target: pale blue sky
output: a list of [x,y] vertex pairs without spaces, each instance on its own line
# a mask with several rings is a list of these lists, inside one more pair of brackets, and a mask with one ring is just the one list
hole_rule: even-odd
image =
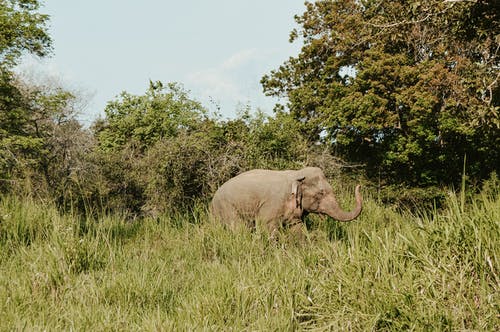
[[212,110],[216,107],[208,100],[214,100],[220,105],[223,116],[234,116],[238,103],[244,103],[271,113],[276,100],[263,95],[259,81],[264,74],[276,68],[289,57],[297,54],[301,45],[296,42],[292,45],[288,41],[290,31],[297,26],[293,17],[305,11],[304,0],[144,0],[138,1],[120,0],[88,0],[84,1],[48,0],[40,11],[50,15],[50,33],[54,41],[54,54],[50,59],[26,61],[22,68],[46,73],[61,78],[66,85],[80,89],[92,96],[82,118],[88,122],[102,112],[107,102],[113,99],[122,91],[143,95],[150,79],[165,82],[181,82],[191,95]]

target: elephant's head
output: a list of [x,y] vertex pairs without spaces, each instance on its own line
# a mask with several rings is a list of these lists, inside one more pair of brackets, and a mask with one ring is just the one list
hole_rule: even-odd
[[332,189],[321,169],[313,167],[309,167],[298,171],[294,184],[295,189],[298,185],[300,192],[296,197],[300,197],[300,202],[302,210],[306,212],[318,213],[325,214],[339,221],[349,221],[355,219],[360,213],[362,209],[362,198],[360,192],[360,186],[358,185],[355,190],[356,206],[352,211],[348,212],[342,210],[337,202]]

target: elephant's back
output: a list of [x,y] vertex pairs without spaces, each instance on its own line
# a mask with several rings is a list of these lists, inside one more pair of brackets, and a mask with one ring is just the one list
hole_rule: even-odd
[[240,205],[249,205],[238,207],[255,209],[255,205],[261,204],[263,200],[268,200],[278,196],[282,196],[282,192],[289,186],[287,171],[279,171],[258,169],[254,169],[240,174],[232,178],[219,187],[212,199],[212,207],[214,210],[227,208],[223,205],[229,205],[233,206]]
[[261,169],[256,169],[244,172],[232,178],[223,184],[218,190],[222,194],[227,193],[232,194],[246,192],[265,192],[269,187],[277,189],[288,182],[288,171],[281,171]]

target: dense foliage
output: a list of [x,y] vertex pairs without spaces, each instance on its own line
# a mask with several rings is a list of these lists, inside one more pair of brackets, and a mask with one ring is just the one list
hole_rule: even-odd
[[302,29],[292,32],[291,40],[300,39],[305,43],[300,54],[263,79],[264,90],[269,94],[283,95],[289,98],[289,113],[282,109],[270,117],[243,107],[236,118],[227,121],[210,113],[179,84],[152,82],[143,96],[125,92],[107,104],[104,118],[96,121],[89,130],[82,128],[74,118],[79,106],[78,94],[51,83],[35,83],[13,74],[12,70],[22,54],[29,53],[44,57],[51,52],[51,40],[46,31],[47,16],[39,13],[39,1],[2,1],[0,15],[1,34],[0,121],[0,191],[30,191],[53,199],[62,207],[89,211],[118,210],[133,214],[155,214],[172,209],[187,209],[198,199],[206,201],[220,184],[237,173],[252,168],[294,168],[310,165],[320,166],[330,175],[339,175],[345,160],[364,166],[363,170],[377,187],[379,196],[390,202],[443,198],[439,188],[404,190],[392,187],[384,191],[384,184],[424,187],[455,184],[460,180],[466,159],[466,173],[473,181],[487,178],[490,172],[498,169],[500,140],[498,70],[498,4],[488,1],[343,1],[308,2],[305,13],[296,18]]
[[49,17],[38,12],[41,0],[0,0],[0,70],[10,70],[19,60],[21,56],[27,52],[39,56],[44,56],[50,53],[52,41],[47,32],[47,25]]
[[[304,43],[301,53],[262,79],[266,93],[288,96],[289,112],[283,107],[271,117],[244,107],[234,119],[226,120],[210,113],[179,84],[151,82],[144,95],[122,94],[107,104],[103,117],[86,130],[74,118],[81,102],[77,94],[51,82],[34,83],[13,73],[13,67],[26,52],[43,57],[51,52],[51,40],[46,30],[48,16],[38,13],[41,4],[37,1],[2,1],[0,8],[0,52],[1,56],[0,97],[0,192],[29,192],[55,200],[62,208],[88,211],[117,210],[135,215],[160,213],[169,210],[191,208],[197,199],[206,201],[220,184],[237,173],[252,168],[296,168],[308,165],[320,166],[331,176],[339,176],[342,170],[362,170],[377,187],[379,196],[387,202],[411,202],[444,197],[438,185],[459,183],[464,167],[471,180],[482,180],[498,169],[500,137],[498,110],[498,14],[496,2],[486,1],[351,1],[343,0],[308,3],[304,14],[296,18],[302,29],[292,32],[292,40],[301,39]],[[411,191],[398,187],[384,187],[387,183],[415,187]],[[343,159],[362,167],[346,168]]]
[[465,156],[467,157],[469,176],[483,179],[500,166],[500,88],[499,84],[500,50],[500,2],[487,0],[461,1],[426,0],[398,1],[366,0],[323,0],[307,4],[307,11],[296,18],[301,27],[291,33],[291,41],[302,40],[304,45],[299,55],[290,59],[278,69],[265,76],[262,81],[266,94],[288,96],[291,114],[303,124],[303,128],[312,142],[320,139],[331,146],[332,150],[347,160],[365,163],[372,178],[381,177],[390,183],[403,183],[421,186],[455,183],[460,177]]
[[115,100],[109,103],[106,109],[106,118],[95,123],[94,130],[97,141],[95,157],[99,163],[105,191],[101,191],[98,197],[108,199],[107,207],[126,209],[135,213],[145,212],[154,214],[170,209],[182,209],[193,205],[193,201],[210,197],[221,183],[242,171],[258,167],[279,168],[300,166],[305,160],[307,152],[306,141],[300,134],[294,121],[285,114],[277,114],[274,118],[261,114],[251,115],[248,110],[243,110],[240,116],[233,120],[222,120],[215,116],[209,117],[206,110],[197,102],[188,97],[188,93],[177,84],[164,85],[160,82],[151,82],[148,90],[142,97],[124,93]]
[[124,91],[116,101],[109,102],[105,110],[105,126],[98,131],[100,147],[106,150],[121,148],[126,144],[132,142],[139,148],[145,149],[165,137],[177,136],[182,130],[189,131],[194,130],[203,118],[205,111],[201,104],[189,98],[187,93],[179,86],[175,84],[170,84],[164,88],[162,82],[150,82],[149,88],[143,96],[134,96]]
[[13,74],[12,70],[23,54],[29,53],[40,56],[44,56],[51,52],[51,40],[46,30],[47,26],[48,16],[37,13],[41,3],[35,0],[1,0],[0,5],[0,192],[7,190],[12,182],[21,177],[32,166],[44,168],[43,163],[47,161],[46,137],[49,135],[46,125],[54,114],[64,112],[64,105],[58,104],[63,99],[67,100],[71,97],[63,92],[57,92],[45,93],[35,87],[28,87],[20,83]]

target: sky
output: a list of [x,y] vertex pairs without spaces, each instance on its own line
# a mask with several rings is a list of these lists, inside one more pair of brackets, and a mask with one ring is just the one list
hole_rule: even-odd
[[260,109],[270,114],[277,99],[264,96],[260,82],[262,76],[277,68],[291,56],[297,55],[301,46],[298,42],[289,43],[289,35],[293,28],[298,28],[293,16],[305,12],[304,0],[140,0],[88,0],[84,1],[46,0],[40,12],[50,15],[49,33],[53,39],[54,54],[49,58],[42,59],[27,57],[19,67],[19,72],[34,72],[58,79],[68,88],[82,91],[89,101],[80,118],[83,122],[90,122],[102,114],[107,102],[114,100],[123,91],[138,95],[144,94],[149,85],[149,80],[181,83],[193,99],[199,100],[208,110],[215,111],[218,107],[224,117],[234,117],[241,105],[250,105],[252,109]]

